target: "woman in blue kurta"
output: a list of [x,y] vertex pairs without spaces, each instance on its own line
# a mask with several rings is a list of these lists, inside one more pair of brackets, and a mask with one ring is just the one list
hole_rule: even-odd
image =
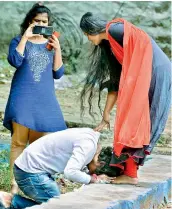
[[[49,52],[46,48],[48,40],[41,35],[36,35],[32,33],[32,29],[36,25],[48,26],[50,22],[51,13],[49,9],[43,5],[35,4],[27,14],[21,26],[21,34],[14,38],[12,40],[9,47],[8,61],[16,70],[12,81],[10,93],[6,108],[4,120],[4,126],[11,131],[12,137],[10,162],[11,172],[15,160],[26,147],[27,143],[31,143],[47,133],[66,129],[66,126],[60,107],[56,98],[54,86],[54,79],[59,79],[64,73],[64,68],[62,60],[60,45],[58,39],[53,35],[49,40],[49,44],[55,49]],[[17,193],[17,188],[14,179],[12,177],[12,193]]]

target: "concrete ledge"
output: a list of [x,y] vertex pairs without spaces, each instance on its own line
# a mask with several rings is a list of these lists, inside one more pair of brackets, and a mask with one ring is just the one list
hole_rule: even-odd
[[[143,191],[143,193],[141,194],[139,194],[140,192],[136,190],[137,194],[136,193],[137,199],[134,199],[134,196],[133,199],[134,200],[123,200],[117,201],[119,202],[114,201],[110,203],[111,205],[106,209],[142,209],[140,208],[149,209],[158,208],[158,206],[162,203],[168,203],[171,190],[171,184],[172,180],[170,179],[168,179],[168,180],[161,183],[158,183],[150,186],[152,187],[147,190],[148,191]],[[138,197],[137,195],[138,193]]]
[[137,186],[129,185],[120,185],[98,184],[94,184],[83,186],[77,191],[61,195],[59,199],[53,198],[48,202],[41,205],[33,206],[28,209],[156,209],[162,202],[166,203],[170,201],[171,189],[171,181],[172,183],[171,174],[171,156],[157,155],[151,155],[152,158],[147,161],[144,166],[139,169],[139,183]]

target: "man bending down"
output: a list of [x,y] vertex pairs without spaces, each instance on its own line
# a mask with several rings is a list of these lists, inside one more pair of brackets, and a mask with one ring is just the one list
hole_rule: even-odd
[[[32,206],[36,204],[40,204],[47,201],[51,198],[60,196],[60,191],[58,186],[52,176],[56,173],[64,173],[65,177],[70,180],[76,182],[82,183],[84,184],[95,183],[103,177],[94,178],[94,174],[93,176],[89,175],[92,174],[96,168],[100,164],[97,160],[101,149],[97,144],[100,136],[100,133],[93,130],[89,128],[71,128],[44,136],[27,147],[23,152],[16,160],[14,166],[14,173],[15,179],[19,187],[24,194],[30,198],[27,198],[17,195],[12,196],[10,193],[0,192],[0,208],[16,208],[20,209]],[[89,174],[85,173],[83,170],[88,164]]]

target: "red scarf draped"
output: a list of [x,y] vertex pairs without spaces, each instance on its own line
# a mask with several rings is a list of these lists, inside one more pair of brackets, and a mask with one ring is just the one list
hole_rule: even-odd
[[[106,28],[106,32],[113,52],[117,59],[122,65],[122,69],[119,87],[117,103],[117,109],[115,125],[114,138],[114,153],[118,156],[120,156],[122,149],[127,146],[133,148],[141,148],[145,145],[148,145],[150,141],[150,122],[149,105],[149,101],[148,94],[150,85],[152,68],[152,48],[151,41],[149,37],[145,32],[123,19],[119,18],[113,20],[107,24]],[[123,48],[112,38],[108,31],[111,24],[117,22],[122,22],[124,25],[124,29]]]

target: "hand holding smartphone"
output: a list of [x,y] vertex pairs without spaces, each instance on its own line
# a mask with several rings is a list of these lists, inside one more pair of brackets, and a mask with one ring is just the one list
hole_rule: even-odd
[[[58,38],[60,37],[60,33],[56,31],[55,32],[54,30],[53,35],[55,35],[57,39]],[[50,51],[54,48],[48,43],[46,46],[46,48]]]
[[[52,26],[43,26],[35,25],[33,29],[33,34],[38,34],[42,35],[46,38],[48,38],[52,36],[52,34],[56,36],[58,38],[60,37],[60,33],[55,31],[54,31]],[[46,47],[50,52],[53,48],[49,43],[48,43]]]

